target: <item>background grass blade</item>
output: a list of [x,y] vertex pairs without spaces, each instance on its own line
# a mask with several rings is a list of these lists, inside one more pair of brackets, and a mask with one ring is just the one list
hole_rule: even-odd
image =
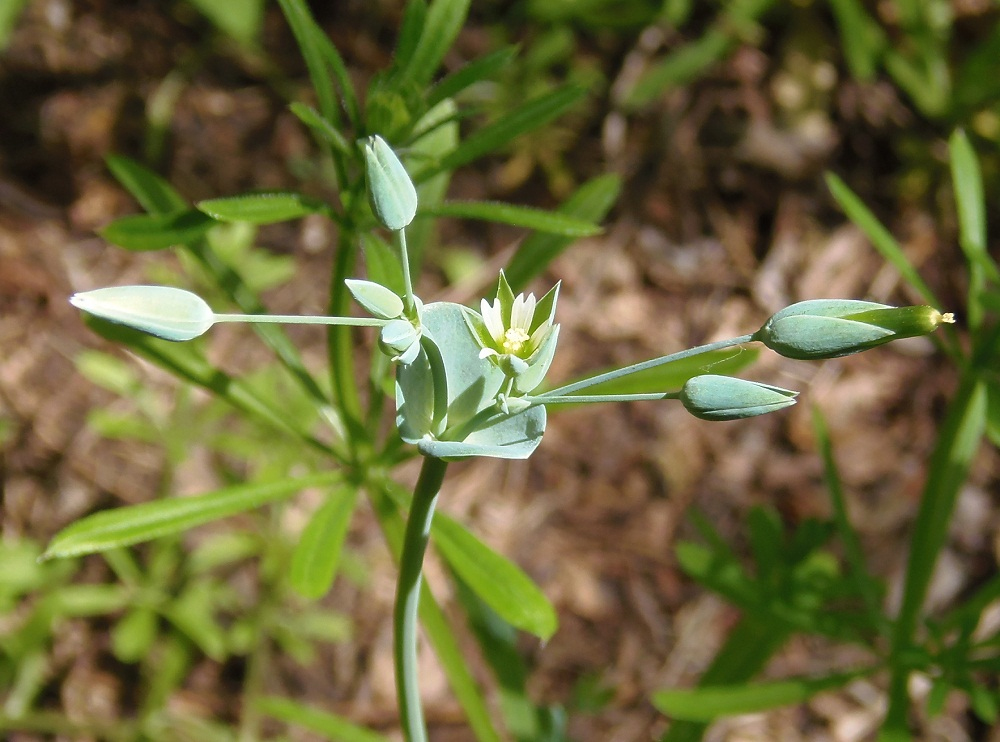
[[289,699],[277,697],[263,697],[255,700],[254,705],[259,712],[286,723],[299,726],[321,735],[332,742],[389,742],[389,738],[353,723],[340,716],[295,702]]
[[909,703],[908,684],[911,666],[904,658],[911,645],[933,570],[946,539],[958,493],[965,482],[972,459],[980,446],[985,426],[986,410],[986,391],[974,368],[965,372],[942,425],[930,461],[928,474],[912,536],[902,603],[896,622],[890,658],[891,675],[889,693],[889,709],[880,739],[891,741],[909,739],[908,718]]
[[923,280],[896,240],[867,207],[840,178],[831,173],[827,173],[825,179],[832,194],[850,220],[863,231],[883,258],[897,269],[903,278],[920,296],[926,303],[942,311],[942,304]]

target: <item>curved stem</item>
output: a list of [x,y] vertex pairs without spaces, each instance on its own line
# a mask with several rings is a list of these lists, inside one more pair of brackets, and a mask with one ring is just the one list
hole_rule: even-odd
[[447,461],[426,456],[414,493],[407,522],[400,565],[394,614],[394,659],[398,702],[402,727],[407,742],[426,742],[427,735],[419,693],[419,682],[417,662],[418,614],[423,562],[438,494],[447,468]]
[[747,343],[753,341],[753,334],[748,334],[736,338],[732,338],[711,343],[617,369],[591,377],[536,395],[535,399],[544,403],[547,397],[558,397],[605,382],[660,366],[665,364],[701,354]]

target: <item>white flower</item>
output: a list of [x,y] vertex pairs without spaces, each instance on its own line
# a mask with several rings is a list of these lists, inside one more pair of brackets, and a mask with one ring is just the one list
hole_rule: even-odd
[[481,299],[481,310],[483,321],[493,343],[482,348],[479,358],[486,358],[492,356],[508,355],[527,360],[538,350],[553,328],[551,318],[547,318],[531,331],[536,305],[536,300],[534,294],[519,294],[513,301],[510,313],[509,327],[505,327],[500,299],[496,298],[491,305],[486,299]]

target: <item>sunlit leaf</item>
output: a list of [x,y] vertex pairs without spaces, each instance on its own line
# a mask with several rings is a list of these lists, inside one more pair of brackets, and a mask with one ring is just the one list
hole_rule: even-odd
[[278,480],[273,482],[238,485],[197,496],[165,499],[96,513],[76,521],[54,536],[42,557],[47,559],[94,553],[121,546],[125,546],[184,531],[193,527],[289,497],[306,488],[333,484],[341,478],[338,472],[325,472],[299,478]]

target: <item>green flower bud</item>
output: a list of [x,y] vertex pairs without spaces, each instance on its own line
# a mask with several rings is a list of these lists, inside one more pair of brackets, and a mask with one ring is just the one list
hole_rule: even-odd
[[215,314],[204,300],[189,291],[165,286],[121,286],[104,288],[75,294],[70,298],[70,303],[79,309],[100,318],[136,329],[170,341],[186,341],[202,335],[215,323]]
[[929,306],[894,307],[871,302],[851,300],[811,300],[794,304],[773,315],[753,337],[781,355],[798,360],[821,360],[849,355],[898,339],[929,334],[943,323],[954,322],[952,314],[944,314]]
[[725,376],[705,374],[690,378],[682,388],[679,398],[686,409],[693,415],[703,420],[720,421],[746,418],[768,413],[793,405],[798,392],[756,382]]
[[417,194],[412,182],[397,156],[381,137],[376,135],[367,140],[364,147],[368,198],[373,213],[381,224],[391,230],[396,231],[404,228],[413,220],[417,207]]
[[405,366],[410,364],[417,358],[420,348],[420,339],[422,332],[409,321],[404,319],[396,319],[387,323],[381,330],[378,343],[381,351],[389,357],[393,363],[398,363]]
[[389,289],[376,282],[352,279],[346,279],[345,283],[355,300],[370,313],[376,317],[389,320],[398,318],[403,314],[404,306],[402,299]]

